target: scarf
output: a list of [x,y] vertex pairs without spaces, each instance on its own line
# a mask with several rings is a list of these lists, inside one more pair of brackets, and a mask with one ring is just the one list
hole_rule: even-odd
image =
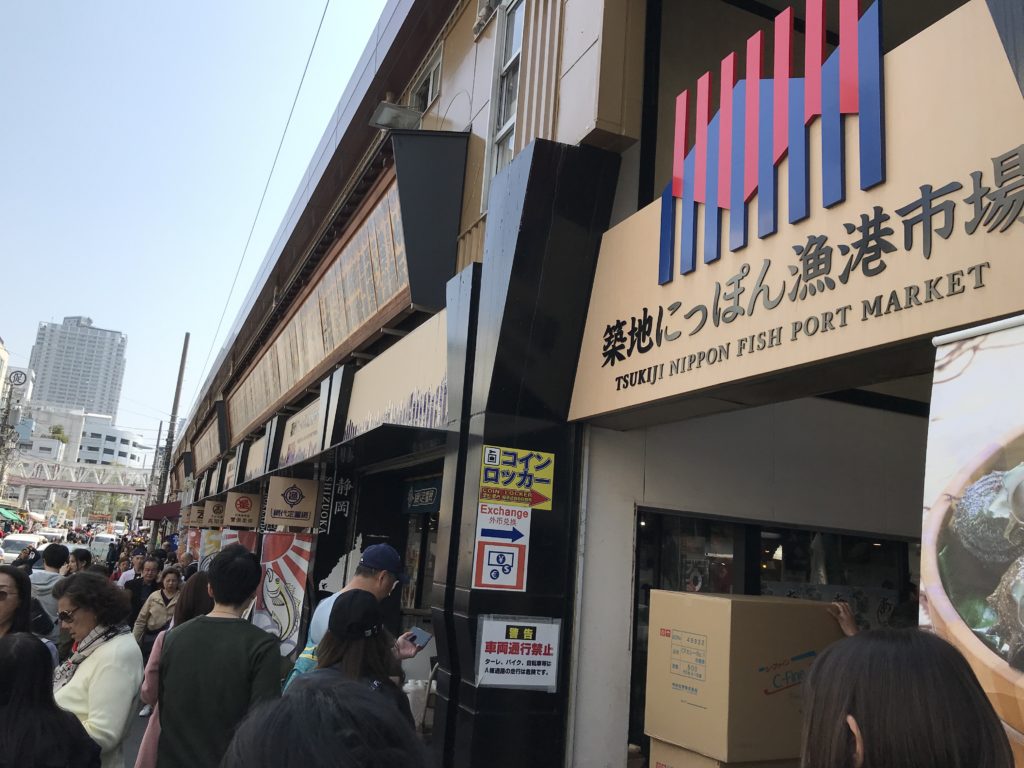
[[117,636],[129,633],[129,627],[124,624],[112,627],[97,626],[79,643],[75,647],[71,656],[62,664],[54,670],[54,693],[71,681],[79,665],[84,661],[106,642]]

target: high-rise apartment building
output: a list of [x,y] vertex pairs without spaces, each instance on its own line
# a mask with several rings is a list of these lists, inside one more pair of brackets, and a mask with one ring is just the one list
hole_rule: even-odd
[[36,375],[33,404],[80,408],[89,413],[108,415],[115,421],[120,397],[125,365],[126,335],[121,332],[93,327],[91,318],[75,316],[64,318],[62,323],[40,323],[36,341],[31,351],[30,366]]

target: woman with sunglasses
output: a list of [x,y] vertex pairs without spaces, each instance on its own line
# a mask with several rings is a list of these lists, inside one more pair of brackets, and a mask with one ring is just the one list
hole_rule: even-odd
[[122,743],[127,733],[143,676],[142,654],[126,622],[131,608],[129,594],[96,573],[75,573],[59,582],[52,591],[58,602],[58,619],[73,639],[72,655],[54,673],[53,688],[57,704],[79,718],[88,734],[102,748],[102,768],[123,768]]
[[42,643],[29,633],[18,632],[0,636],[0,764],[14,766],[65,766],[69,768],[100,768],[100,748],[90,738],[76,717],[56,706],[52,690],[52,667],[50,655]]

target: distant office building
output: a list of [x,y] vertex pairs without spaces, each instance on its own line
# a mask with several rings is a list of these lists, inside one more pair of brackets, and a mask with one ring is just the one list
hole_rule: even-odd
[[117,465],[135,468],[150,466],[154,448],[144,444],[142,436],[132,431],[114,426],[110,417],[87,414],[83,425],[80,444],[77,449],[77,462],[83,464]]
[[38,404],[81,409],[89,413],[104,414],[116,419],[125,366],[126,335],[120,332],[93,327],[91,318],[74,316],[64,318],[62,323],[40,323],[36,341],[31,351],[30,366],[36,374],[33,402]]

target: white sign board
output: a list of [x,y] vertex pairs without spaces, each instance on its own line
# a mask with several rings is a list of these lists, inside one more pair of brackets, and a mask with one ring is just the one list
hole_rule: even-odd
[[529,617],[481,615],[479,619],[476,686],[542,690],[553,693],[557,690],[559,641],[561,620],[544,617]]
[[474,571],[473,588],[525,592],[529,549],[530,522],[532,510],[528,507],[480,501],[478,509],[474,557]]

